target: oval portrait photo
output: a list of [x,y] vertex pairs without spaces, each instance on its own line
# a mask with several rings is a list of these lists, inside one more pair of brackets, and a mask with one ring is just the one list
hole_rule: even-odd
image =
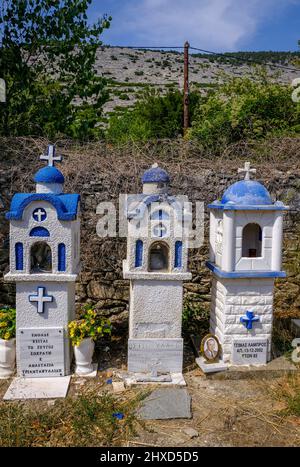
[[207,334],[202,340],[201,345],[201,353],[205,359],[209,362],[214,362],[219,358],[221,351],[221,346],[216,336],[215,336],[211,334]]

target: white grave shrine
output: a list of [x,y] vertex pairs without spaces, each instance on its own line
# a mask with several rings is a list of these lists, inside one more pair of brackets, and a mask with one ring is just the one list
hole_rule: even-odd
[[186,197],[176,197],[168,195],[169,175],[155,164],[142,176],[143,194],[128,196],[126,210],[128,225],[127,259],[123,262],[123,277],[130,280],[129,338],[128,345],[128,372],[136,374],[136,381],[173,381],[172,375],[177,374],[182,380],[183,350],[183,340],[181,335],[182,319],[183,281],[191,278],[191,274],[187,270],[188,248],[188,230],[191,214],[189,210],[189,205],[185,204]]
[[5,277],[6,281],[16,281],[16,313],[17,373],[20,378],[36,378],[63,377],[70,374],[72,351],[69,341],[67,327],[70,320],[74,319],[75,309],[75,283],[80,266],[80,225],[79,194],[63,194],[64,176],[53,164],[62,158],[55,155],[55,146],[49,146],[47,154],[43,154],[39,159],[48,161],[48,166],[40,169],[35,175],[36,193],[18,193],[13,196],[10,209],[6,216],[10,223],[10,271]]
[[273,202],[266,188],[258,181],[250,180],[250,174],[255,173],[255,169],[250,169],[250,164],[246,161],[245,168],[238,171],[245,173],[245,179],[235,183],[226,190],[221,200],[217,200],[208,206],[210,210],[210,260],[206,263],[213,274],[210,325],[210,332],[219,338],[223,353],[221,363],[237,365],[266,364],[271,358],[271,347],[273,312],[274,278],[285,277],[285,272],[281,271],[283,222],[284,211],[288,209],[281,201]]

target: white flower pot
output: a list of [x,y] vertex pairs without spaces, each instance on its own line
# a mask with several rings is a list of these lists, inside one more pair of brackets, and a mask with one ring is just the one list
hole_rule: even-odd
[[74,352],[76,365],[75,372],[78,375],[87,375],[95,370],[94,369],[92,363],[92,359],[94,351],[95,344],[91,337],[83,339],[79,346],[74,346]]
[[0,379],[5,379],[10,377],[14,374],[16,354],[16,338],[5,340],[0,338]]

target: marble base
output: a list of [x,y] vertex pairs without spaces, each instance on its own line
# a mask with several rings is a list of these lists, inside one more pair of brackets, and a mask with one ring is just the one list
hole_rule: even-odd
[[207,363],[205,359],[202,356],[195,359],[196,362],[200,368],[205,374],[219,372],[228,370],[229,365],[223,362],[222,360],[218,362],[214,363]]
[[13,379],[2,400],[15,400],[38,399],[46,399],[65,398],[67,394],[70,382],[71,376],[66,376],[62,377],[28,378],[17,377]]
[[151,373],[155,370],[158,374],[173,373],[182,373],[183,357],[183,338],[165,338],[157,339],[145,338],[143,339],[128,339],[128,371],[135,373]]

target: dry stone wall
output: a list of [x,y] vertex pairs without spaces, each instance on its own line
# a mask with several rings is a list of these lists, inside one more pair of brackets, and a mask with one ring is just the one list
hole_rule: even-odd
[[[110,317],[117,331],[124,332],[127,326],[129,290],[129,282],[122,279],[122,262],[126,255],[126,238],[98,238],[95,227],[100,217],[96,212],[97,205],[103,201],[112,201],[118,208],[118,194],[123,193],[141,193],[140,175],[154,162],[159,162],[171,175],[171,193],[176,194],[185,194],[193,201],[204,201],[205,205],[222,195],[227,186],[238,179],[237,168],[243,166],[245,160],[250,160],[257,169],[257,178],[265,184],[273,197],[289,204],[292,209],[285,219],[284,264],[288,274],[287,279],[276,281],[275,310],[278,316],[300,316],[300,243],[298,230],[300,214],[300,162],[297,157],[300,147],[300,139],[288,140],[273,140],[259,148],[249,145],[227,148],[222,156],[204,155],[199,148],[180,140],[176,142],[164,141],[141,146],[133,145],[116,148],[100,143],[81,145],[66,141],[57,141],[57,149],[65,158],[60,168],[66,177],[65,192],[81,192],[82,200],[81,248],[82,270],[76,288],[76,301],[79,309],[82,304],[91,303],[105,316]],[[0,304],[14,304],[15,285],[4,283],[3,276],[8,269],[9,225],[4,216],[14,192],[34,191],[33,175],[40,166],[39,156],[49,141],[44,140],[4,139],[1,142],[0,172]],[[186,316],[196,311],[199,321],[207,318],[211,296],[211,276],[205,265],[208,254],[208,213],[205,209],[205,239],[203,247],[190,251],[189,267],[192,274],[192,280],[184,285]]]

